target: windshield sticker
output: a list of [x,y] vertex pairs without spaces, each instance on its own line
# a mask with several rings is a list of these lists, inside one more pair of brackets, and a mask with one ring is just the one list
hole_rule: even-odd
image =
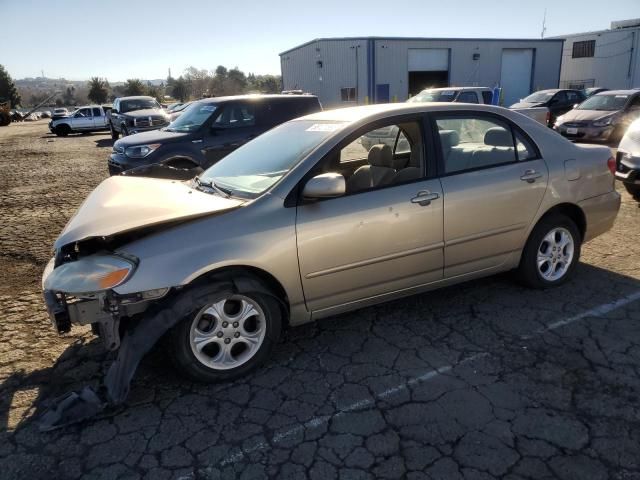
[[628,98],[628,96],[626,95],[617,95],[614,97],[619,98]]
[[200,108],[201,111],[208,112],[212,112],[216,110],[216,106],[210,105],[205,105]]
[[344,123],[326,123],[322,124],[314,124],[310,127],[306,129],[306,131],[327,132],[332,132],[338,130],[344,126]]

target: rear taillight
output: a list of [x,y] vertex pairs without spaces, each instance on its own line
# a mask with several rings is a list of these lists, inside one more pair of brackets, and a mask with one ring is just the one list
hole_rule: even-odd
[[607,165],[612,175],[615,175],[616,169],[616,161],[614,157],[612,155],[607,161]]
[[545,118],[546,124],[549,126],[553,126],[550,124],[551,116],[550,111],[547,111],[546,114]]

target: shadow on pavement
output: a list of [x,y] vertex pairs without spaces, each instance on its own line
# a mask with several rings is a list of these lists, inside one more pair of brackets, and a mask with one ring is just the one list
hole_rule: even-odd
[[[322,364],[322,357],[332,348],[330,339],[341,342],[340,336],[347,336],[355,332],[375,342],[379,340],[373,329],[391,332],[399,328],[421,333],[411,339],[414,343],[422,336],[434,342],[424,346],[433,351],[434,358],[449,356],[451,347],[429,337],[429,330],[436,324],[454,330],[459,328],[474,347],[487,350],[499,349],[502,341],[515,343],[520,335],[534,331],[544,325],[619,299],[640,290],[640,280],[586,264],[579,264],[574,278],[564,286],[546,291],[524,289],[514,282],[509,274],[503,274],[417,295],[329,318],[317,323],[289,330],[265,366],[249,376],[227,384],[198,386],[199,391],[210,394],[214,402],[221,389],[229,390],[253,382],[262,382],[272,369],[286,368],[303,358],[317,358]],[[110,361],[99,338],[88,341],[81,339],[69,346],[50,367],[30,372],[20,370],[13,373],[0,384],[0,433],[10,430],[14,433],[30,425],[47,406],[47,401],[84,385],[98,386]],[[171,391],[179,398],[181,389],[193,383],[179,378],[170,369],[160,341],[143,362],[132,382],[132,396],[138,395],[136,390],[142,383],[147,390],[153,390],[156,386],[166,392]],[[360,362],[375,362],[403,343],[379,344],[375,350],[361,353]],[[12,404],[26,401],[30,403],[18,420],[10,418]],[[496,337],[479,338],[488,321],[492,333],[498,332],[501,341],[496,343]],[[24,393],[28,391],[37,392],[25,400]],[[478,311],[484,324],[479,325]],[[131,398],[125,404],[132,405]]]

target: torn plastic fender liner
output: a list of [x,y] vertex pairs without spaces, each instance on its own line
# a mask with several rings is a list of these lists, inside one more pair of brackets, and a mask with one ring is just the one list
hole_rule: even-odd
[[[53,402],[40,418],[40,430],[47,431],[82,421],[96,415],[109,406],[117,406],[125,401],[129,393],[131,381],[142,358],[165,333],[199,306],[216,302],[225,295],[243,293],[260,293],[274,298],[285,312],[284,301],[258,281],[248,276],[224,272],[209,277],[206,282],[191,287],[170,298],[151,307],[138,324],[124,335],[115,360],[110,366],[102,385],[96,394],[90,387],[85,387],[80,394],[70,393],[59,398]],[[72,395],[74,402],[68,401]]]
[[[224,294],[251,293],[260,293],[273,297],[281,306],[283,301],[257,281],[250,277],[235,275],[228,273],[215,275],[205,284],[187,289],[175,297],[148,314],[141,321],[132,331],[126,333],[123,339],[117,357],[107,373],[104,383],[109,404],[116,405],[124,402],[128,394],[131,381],[139,363],[144,356],[163,335],[196,308],[219,301]],[[216,290],[212,289],[214,283]]]

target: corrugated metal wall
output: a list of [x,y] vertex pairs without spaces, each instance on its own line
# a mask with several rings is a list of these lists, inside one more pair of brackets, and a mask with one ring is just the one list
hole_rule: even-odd
[[[640,28],[630,28],[618,30],[568,36],[565,41],[563,53],[561,80],[563,86],[580,83],[585,80],[590,81],[588,86],[598,86],[613,89],[624,89],[640,87]],[[573,42],[596,40],[594,57],[580,58],[572,58]]]
[[[559,85],[562,40],[522,40],[402,39],[332,39],[316,41],[281,54],[281,64],[285,90],[299,88],[317,94],[325,107],[343,106],[340,97],[340,87],[355,86],[356,71],[354,47],[358,45],[359,104],[364,104],[366,98],[372,102],[376,84],[389,84],[390,99],[403,102],[408,96],[408,49],[413,48],[446,48],[450,50],[450,64],[449,79],[452,86],[485,86],[492,87],[500,81],[502,54],[503,48],[535,48],[532,84],[533,89],[555,88]],[[367,64],[375,76],[375,84],[372,78],[367,78]],[[478,60],[473,60],[473,54],[479,54]],[[318,67],[317,61],[322,61],[322,68]]]

